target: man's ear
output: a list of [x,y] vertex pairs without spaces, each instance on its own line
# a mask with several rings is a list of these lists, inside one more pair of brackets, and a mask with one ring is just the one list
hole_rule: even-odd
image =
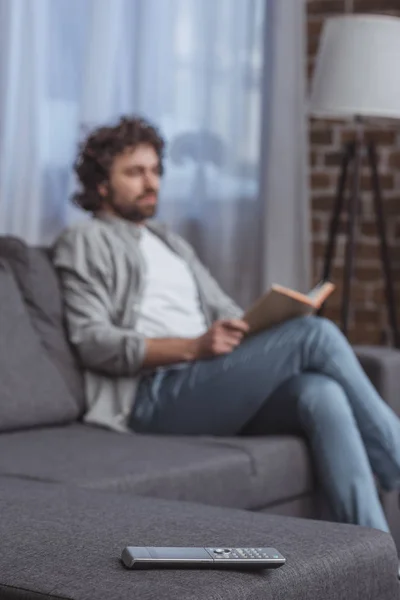
[[108,195],[109,191],[108,184],[107,182],[103,182],[97,186],[98,193],[104,198],[106,198]]

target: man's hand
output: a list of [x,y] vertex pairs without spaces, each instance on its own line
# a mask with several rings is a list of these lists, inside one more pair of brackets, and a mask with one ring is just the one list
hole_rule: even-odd
[[238,346],[249,329],[247,323],[239,319],[217,320],[205,334],[197,338],[146,339],[146,346],[143,364],[143,368],[155,368],[184,361],[189,362],[218,356],[228,354]]
[[214,322],[207,332],[195,340],[195,360],[206,359],[230,353],[240,344],[245,334],[249,331],[249,327],[247,323],[239,319],[230,319],[226,320],[221,320]]

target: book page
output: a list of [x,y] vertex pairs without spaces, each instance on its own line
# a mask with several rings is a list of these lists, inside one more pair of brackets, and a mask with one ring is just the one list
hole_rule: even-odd
[[319,308],[328,296],[334,291],[335,285],[328,281],[324,281],[326,282],[321,282],[310,291],[306,296],[311,299],[315,304]]
[[327,282],[318,286],[312,290],[313,294],[311,296],[300,293],[294,290],[277,285],[273,285],[270,291],[263,296],[244,314],[243,318],[250,326],[250,334],[266,329],[290,319],[298,317],[312,314],[318,309],[333,290],[335,286],[331,282]]

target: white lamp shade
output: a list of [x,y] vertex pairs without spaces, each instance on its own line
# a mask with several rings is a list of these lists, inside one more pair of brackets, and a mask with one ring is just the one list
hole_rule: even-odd
[[372,15],[348,15],[328,19],[325,24],[318,53],[309,106],[311,115],[327,118],[348,118],[361,117],[400,118],[400,18]]

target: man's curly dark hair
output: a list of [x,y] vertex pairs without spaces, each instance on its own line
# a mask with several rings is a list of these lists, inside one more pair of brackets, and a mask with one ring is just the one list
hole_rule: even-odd
[[152,146],[158,155],[160,166],[160,174],[163,174],[163,159],[165,143],[163,139],[156,128],[143,118],[135,117],[121,117],[118,123],[114,126],[106,126],[95,129],[80,145],[78,156],[74,164],[74,169],[81,185],[81,190],[74,194],[72,198],[73,202],[85,210],[96,213],[101,207],[103,200],[98,191],[98,186],[108,180],[110,169],[116,156],[122,153],[128,148],[134,148],[140,144],[147,144]]

